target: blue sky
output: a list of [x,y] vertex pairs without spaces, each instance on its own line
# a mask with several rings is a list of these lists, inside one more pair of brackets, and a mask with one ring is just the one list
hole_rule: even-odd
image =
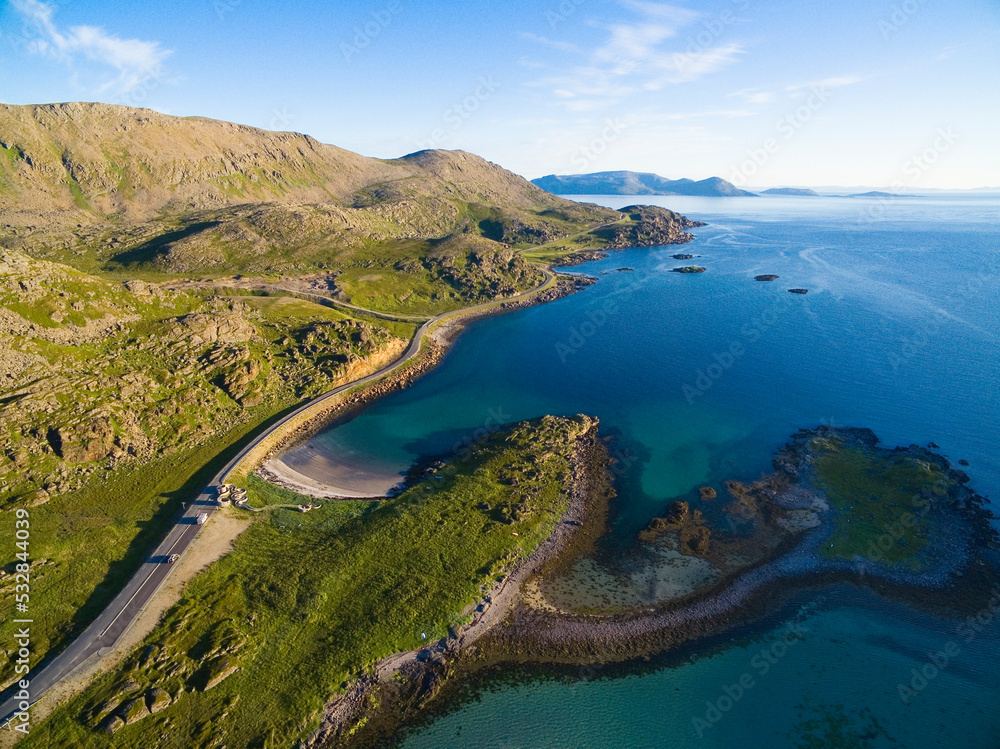
[[148,0],[138,4],[97,0],[4,0],[0,10],[0,100],[10,103],[95,100],[149,107],[175,115],[201,115],[279,130],[295,130],[370,156],[395,157],[426,147],[465,148],[530,178],[545,174],[627,169],[698,179],[717,175],[743,185],[860,185],[962,188],[1000,185],[1000,3],[995,0],[842,0],[838,2],[739,0],[663,3],[650,0],[533,0],[430,2],[411,0],[269,3],[258,0]]

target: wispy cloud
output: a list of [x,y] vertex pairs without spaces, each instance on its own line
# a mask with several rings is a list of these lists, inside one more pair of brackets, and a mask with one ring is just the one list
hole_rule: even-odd
[[111,78],[106,76],[96,86],[100,94],[121,95],[131,90],[161,68],[163,62],[171,54],[171,50],[163,49],[159,42],[134,39],[124,39],[108,33],[100,27],[81,25],[62,31],[55,22],[55,6],[36,0],[11,0],[11,4],[37,32],[37,37],[27,41],[26,48],[29,52],[50,57],[72,66],[83,58],[114,70]]
[[[705,18],[704,14],[674,5],[643,0],[619,0],[619,5],[635,16],[634,20],[605,24],[593,24],[607,33],[606,39],[591,52],[586,60],[567,72],[535,81],[533,85],[549,88],[563,105],[572,110],[584,111],[606,105],[631,94],[659,90],[669,85],[694,81],[734,64],[745,51],[742,45],[736,42],[721,43],[718,38],[725,26],[722,22],[715,25],[720,31],[709,35],[708,41],[702,40],[706,33],[690,33],[682,38],[684,29]],[[585,54],[575,46],[524,33],[521,38],[563,51]]]
[[577,53],[581,51],[578,46],[571,43],[557,40],[552,40],[543,36],[528,32],[523,32],[519,35],[523,39],[547,46],[564,52]]
[[809,93],[814,90],[827,90],[839,88],[855,84],[863,81],[865,77],[853,75],[847,75],[843,76],[838,76],[786,86],[784,90],[792,96],[799,96]]
[[727,95],[727,98],[741,98],[745,103],[752,104],[766,104],[775,101],[776,95],[774,92],[762,90],[757,88],[746,88]]

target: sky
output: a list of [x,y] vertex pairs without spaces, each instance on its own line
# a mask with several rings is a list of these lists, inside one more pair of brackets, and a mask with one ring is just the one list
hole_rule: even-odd
[[0,102],[21,104],[84,100],[143,106],[173,115],[213,117],[274,130],[293,130],[368,156],[394,158],[426,147],[469,150],[529,178],[623,169],[696,179],[719,176],[742,186],[870,185],[902,189],[1000,187],[1000,0],[715,0],[666,3],[649,0],[528,0],[273,2],[253,0],[147,0],[141,3],[101,0],[0,0]]

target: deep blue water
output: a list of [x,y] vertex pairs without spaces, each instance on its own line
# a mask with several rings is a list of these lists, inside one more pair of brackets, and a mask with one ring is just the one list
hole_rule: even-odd
[[[887,445],[936,442],[947,457],[968,459],[975,489],[1000,497],[1000,396],[1000,199],[898,199],[891,202],[828,198],[701,199],[644,198],[708,223],[688,245],[626,251],[573,270],[598,275],[600,282],[566,299],[471,324],[440,367],[404,391],[377,402],[353,420],[317,438],[317,444],[403,472],[418,458],[454,451],[481,428],[549,413],[597,415],[632,462],[620,481],[615,537],[623,544],[668,502],[707,483],[754,478],[769,468],[772,454],[795,430],[823,423],[871,427]],[[863,593],[841,592],[797,613],[810,632],[765,676],[748,664],[775,631],[744,632],[740,641],[711,655],[613,679],[540,680],[520,687],[497,679],[477,702],[463,705],[407,738],[404,747],[529,747],[798,746],[812,735],[830,747],[839,729],[861,738],[848,746],[1000,746],[1000,624],[987,625],[907,707],[897,695],[897,683],[956,637],[956,622],[937,620]],[[757,678],[744,697],[700,738],[692,721],[746,672]],[[709,269],[699,276],[670,273],[670,268],[695,262]],[[615,208],[637,201],[615,197],[599,201]],[[678,251],[702,256],[690,262],[670,259]],[[754,274],[778,273],[773,283],[754,282]],[[806,297],[787,293],[792,287],[809,288]],[[624,265],[635,270],[601,275]]]

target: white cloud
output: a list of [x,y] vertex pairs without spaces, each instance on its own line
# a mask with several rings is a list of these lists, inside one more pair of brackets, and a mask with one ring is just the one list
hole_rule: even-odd
[[752,104],[766,104],[775,101],[776,96],[773,92],[765,91],[755,88],[747,88],[727,95],[728,98],[737,97],[742,99],[745,103]]
[[552,40],[546,37],[540,36],[530,32],[521,32],[520,37],[526,40],[531,41],[565,52],[576,53],[581,52],[578,46],[571,43],[557,40]]
[[133,39],[122,39],[94,26],[75,26],[66,31],[60,30],[54,20],[55,6],[36,0],[11,0],[11,4],[34,28],[39,36],[28,41],[26,47],[31,52],[51,57],[73,66],[82,57],[115,70],[114,78],[105,77],[97,86],[98,93],[121,96],[154,76],[160,77],[162,64],[172,51],[161,48],[160,43]]
[[794,97],[806,94],[813,90],[826,90],[839,88],[855,84],[865,79],[860,76],[849,76],[837,76],[809,82],[787,86],[784,90]]
[[[604,25],[593,24],[607,33],[606,40],[590,53],[589,64],[577,65],[565,73],[535,81],[531,85],[549,88],[556,99],[569,109],[584,111],[612,103],[630,94],[657,91],[669,85],[694,81],[734,64],[745,51],[743,46],[736,42],[721,43],[727,24],[720,22],[710,28],[717,29],[704,39],[707,27],[682,37],[683,29],[707,17],[701,13],[669,4],[637,0],[619,0],[619,6],[635,15],[637,19]],[[584,54],[577,46],[523,33],[523,38],[557,49]]]

